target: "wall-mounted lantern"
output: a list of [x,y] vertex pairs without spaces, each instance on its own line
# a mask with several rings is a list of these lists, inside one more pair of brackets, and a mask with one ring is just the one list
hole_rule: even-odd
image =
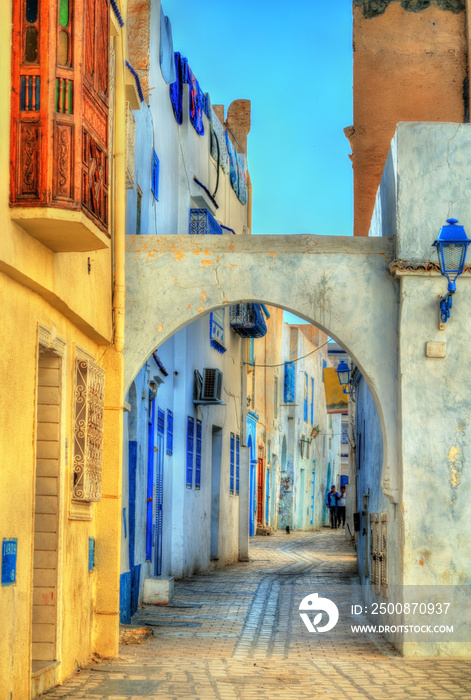
[[345,361],[341,361],[338,366],[336,370],[341,386],[343,386],[345,394],[353,394],[353,389],[350,384],[351,370],[347,363]]
[[449,319],[452,306],[452,297],[456,290],[456,278],[463,272],[468,246],[471,241],[467,236],[463,226],[458,225],[458,220],[451,218],[447,220],[447,224],[441,228],[439,235],[432,245],[436,247],[439,261],[441,274],[447,278],[448,282],[448,290],[446,295],[440,297],[440,310],[441,322],[444,323]]

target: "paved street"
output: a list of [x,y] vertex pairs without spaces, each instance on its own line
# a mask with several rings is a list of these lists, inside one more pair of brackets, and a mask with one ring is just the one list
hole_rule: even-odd
[[[49,700],[80,698],[115,700],[150,698],[218,700],[285,699],[322,697],[379,699],[386,698],[450,698],[471,699],[471,662],[455,660],[403,660],[382,637],[366,634],[352,636],[349,625],[367,621],[350,615],[351,603],[360,601],[353,550],[342,532],[329,530],[313,533],[284,533],[252,539],[250,561],[199,575],[176,583],[173,604],[166,606],[149,606],[137,612],[132,623],[151,627],[155,635],[140,645],[121,645],[119,658],[98,663],[80,671],[67,683],[43,696]],[[321,634],[309,633],[299,615],[299,605],[305,596],[316,592],[335,601],[339,609],[339,621],[333,630]]]

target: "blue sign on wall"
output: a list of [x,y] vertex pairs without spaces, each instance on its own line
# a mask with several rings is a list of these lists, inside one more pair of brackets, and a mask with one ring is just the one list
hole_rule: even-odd
[[1,580],[2,586],[12,585],[16,583],[17,546],[17,538],[13,539],[3,539],[2,552],[2,567]]

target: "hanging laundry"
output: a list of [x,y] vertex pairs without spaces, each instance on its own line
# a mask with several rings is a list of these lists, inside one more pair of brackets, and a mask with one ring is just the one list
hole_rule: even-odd
[[165,15],[161,5],[160,18],[160,65],[162,76],[167,84],[171,84],[175,82],[177,78],[175,66],[173,46],[173,39],[170,19]]
[[188,82],[187,76],[188,70],[188,66],[187,59],[178,52],[174,52],[174,56],[175,70],[177,78],[169,87],[170,97],[177,123],[181,125],[183,120],[182,106],[183,96],[183,84]]
[[211,155],[217,162],[218,158],[218,144],[219,146],[219,162],[224,172],[229,172],[229,156],[223,127],[213,108],[210,107],[209,119],[212,127],[211,134]]
[[189,111],[190,121],[199,135],[204,135],[203,113],[204,103],[204,96],[202,91],[196,78],[192,72],[189,66],[187,66],[187,77],[190,88]]

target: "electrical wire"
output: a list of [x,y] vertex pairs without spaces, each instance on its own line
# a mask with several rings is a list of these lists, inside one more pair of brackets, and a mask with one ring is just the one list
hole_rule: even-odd
[[305,358],[317,352],[330,342],[326,340],[326,342],[307,354],[303,356],[297,358],[293,360],[288,360],[285,362],[278,364],[269,365],[259,364],[247,362],[243,362],[242,364],[251,366],[256,367],[279,367],[283,366],[288,362],[296,362]]

